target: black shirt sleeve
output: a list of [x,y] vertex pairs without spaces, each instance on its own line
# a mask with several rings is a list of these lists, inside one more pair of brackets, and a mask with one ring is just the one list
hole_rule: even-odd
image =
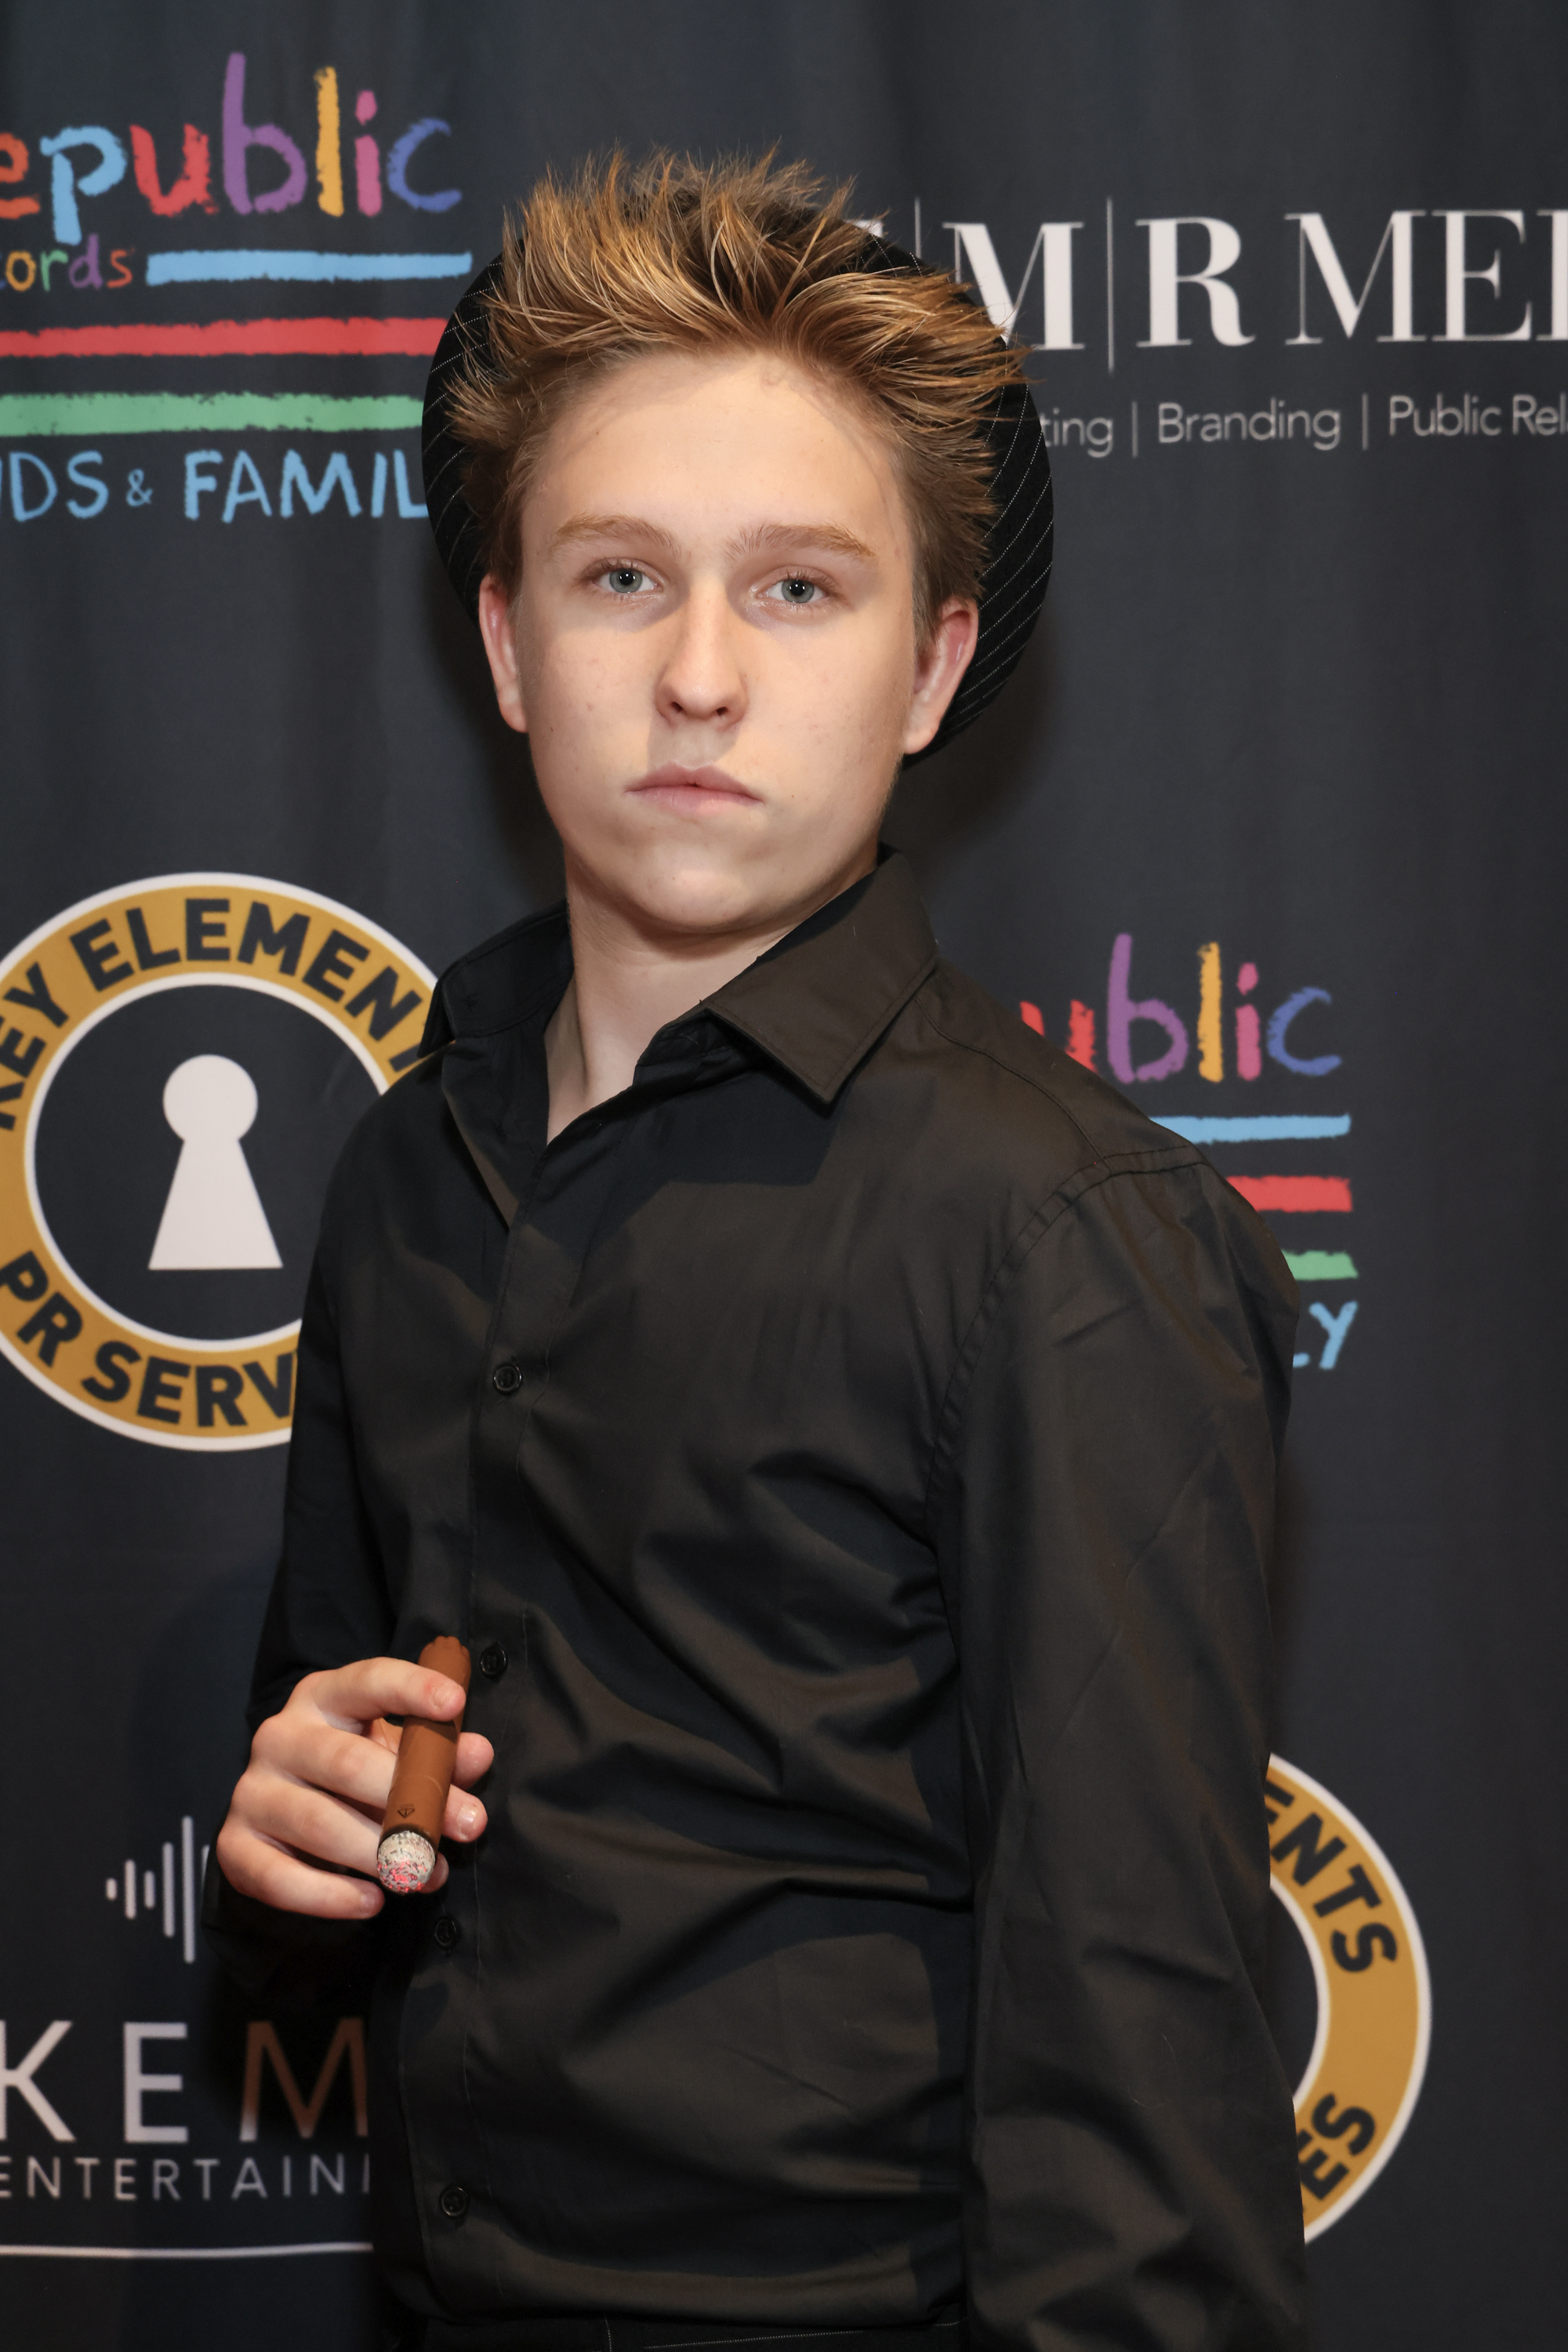
[[933,1490],[939,1555],[961,1657],[968,1824],[975,1876],[975,1969],[968,2074],[965,2252],[975,2352],[1061,2352],[1089,2345],[1275,2352],[1301,2342],[1302,2226],[1289,2089],[1260,2004],[1269,1870],[1263,1797],[1270,1650],[1266,1575],[1295,1323],[1294,1286],[1264,1227],[1205,1165],[1153,1173],[1092,1171],[1047,1204],[1016,1243],[972,1331],[945,1412]]
[[[254,1669],[247,1721],[250,1731],[281,1708],[305,1675],[388,1652],[396,1621],[358,1481],[333,1318],[321,1255],[311,1275],[300,1332],[295,1409],[288,1478],[283,1558],[269,1599]],[[209,1945],[244,1991],[284,2008],[341,1999],[361,1987],[382,1939],[386,1910],[367,1922],[325,1920],[276,1909],[236,1891],[224,1876],[214,1852],[204,1888],[203,1926]]]
[[282,1566],[273,1586],[254,1669],[247,1718],[251,1730],[282,1706],[305,1674],[388,1653],[397,1619],[360,1485],[328,1281],[330,1228],[312,1271],[300,1332],[297,1397],[287,1486]]

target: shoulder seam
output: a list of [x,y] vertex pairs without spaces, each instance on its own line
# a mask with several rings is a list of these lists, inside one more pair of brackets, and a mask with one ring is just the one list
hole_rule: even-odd
[[[1093,1156],[1093,1165],[1109,1164],[1072,1108],[1045,1081],[1007,1063],[983,1045],[953,1035],[937,1021],[917,994],[912,1003],[923,1020],[952,1049],[984,1059],[1005,1076],[1047,1099],[1077,1132]],[[1195,1163],[1203,1158],[1197,1148],[1173,1136],[1171,1146],[1151,1145],[1141,1154],[1112,1154],[1112,1160],[1124,1160],[1138,1158],[1158,1165],[1180,1165]]]

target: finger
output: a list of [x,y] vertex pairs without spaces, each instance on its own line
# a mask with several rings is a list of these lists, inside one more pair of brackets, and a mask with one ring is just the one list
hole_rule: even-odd
[[491,1742],[480,1734],[461,1733],[457,1744],[454,1775],[454,1783],[462,1788],[469,1788],[494,1765],[494,1750]]
[[362,1878],[343,1876],[315,1869],[265,1840],[229,1824],[219,1840],[219,1859],[226,1878],[237,1891],[280,1910],[327,1918],[368,1919],[381,1909],[384,1898],[379,1886]]
[[451,1720],[466,1705],[466,1693],[448,1677],[399,1659],[384,1657],[358,1661],[343,1667],[307,1676],[299,1684],[289,1704],[310,1707],[345,1728],[358,1728],[380,1717],[416,1715],[437,1720]]
[[242,1818],[244,1829],[321,1863],[349,1868],[374,1877],[381,1820],[319,1791],[277,1776],[269,1776],[249,1792]]
[[488,1824],[486,1810],[479,1800],[455,1787],[448,1792],[443,1822],[443,1835],[460,1843],[469,1843],[480,1835]]
[[306,1709],[291,1715],[287,1709],[258,1730],[255,1748],[258,1768],[377,1811],[384,1806],[395,1767],[395,1751],[354,1732],[342,1730]]

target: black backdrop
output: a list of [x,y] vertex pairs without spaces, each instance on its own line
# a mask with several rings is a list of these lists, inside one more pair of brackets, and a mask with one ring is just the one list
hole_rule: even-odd
[[[1563,1911],[1551,1731],[1562,1632],[1559,946],[1568,355],[1567,16],[1544,1],[1323,0],[1294,8],[1131,0],[738,5],[205,6],[12,4],[0,52],[1,725],[0,1219],[7,1827],[0,2310],[18,2346],[359,2345],[368,2310],[354,2028],[255,2019],[226,1994],[187,1930],[187,1893],[240,1759],[239,1706],[277,1541],[290,1340],[323,1166],[413,1034],[427,971],[556,890],[551,838],[419,517],[415,407],[437,321],[533,175],[610,142],[805,152],[900,238],[962,264],[1028,344],[1058,475],[1059,565],[1047,624],[995,711],[900,789],[889,832],[915,858],[946,951],[1169,1121],[1191,1123],[1271,1216],[1301,1276],[1305,1314],[1280,1569],[1278,2030],[1298,2075],[1318,2344],[1541,2347],[1561,2326]],[[170,1071],[201,1055],[239,1063],[260,1100],[252,1129],[208,1091],[183,1143],[162,1106]],[[218,1228],[205,1271],[192,1214],[149,1265],[183,1151]],[[277,1260],[236,1242],[247,1172]]]

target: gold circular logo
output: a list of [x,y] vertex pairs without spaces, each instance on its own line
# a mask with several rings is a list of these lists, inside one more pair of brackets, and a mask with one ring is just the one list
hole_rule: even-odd
[[1277,1757],[1271,1759],[1268,1786],[1272,1888],[1304,1941],[1315,1979],[1317,2019],[1312,2048],[1295,2095],[1298,2159],[1308,2241],[1332,2226],[1370,2187],[1397,2147],[1421,2092],[1429,2045],[1431,1994],[1424,1944],[1407,1897],[1386,1857],[1362,1824],[1316,1780]]
[[[84,898],[25,940],[0,967],[0,1348],[22,1373],[77,1414],[147,1443],[200,1452],[251,1448],[286,1442],[289,1429],[300,1300],[324,1172],[323,1140],[416,1059],[434,977],[405,947],[351,909],[320,895],[250,876],[203,872],[159,877]],[[289,1218],[283,1246],[252,1164],[262,1143]],[[308,1079],[280,1111],[269,1098],[300,1067]],[[279,1079],[258,1088],[251,1066],[260,1059]]]

